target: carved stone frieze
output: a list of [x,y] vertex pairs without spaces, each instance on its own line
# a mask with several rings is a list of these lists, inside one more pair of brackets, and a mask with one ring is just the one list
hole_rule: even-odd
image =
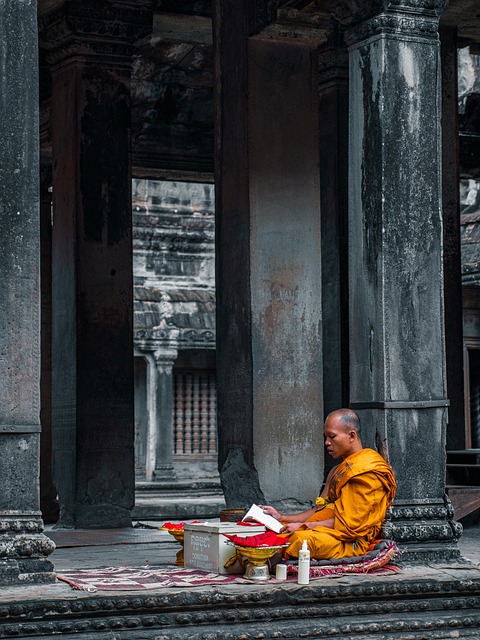
[[5,519],[0,516],[0,533],[9,532],[41,532],[44,530],[44,526],[43,522],[40,518],[36,519],[25,517],[27,518],[19,518]]
[[309,43],[313,45],[319,45],[327,41],[327,37],[326,30],[322,28],[313,28],[309,26],[301,26],[297,24],[293,24],[282,22],[277,22],[268,26],[259,33],[256,37],[261,39],[278,40],[286,40],[298,42]]
[[389,34],[403,37],[430,38],[437,38],[438,32],[438,18],[434,17],[420,15],[420,16],[405,15],[400,13],[389,13],[387,14],[380,14],[353,27],[346,32],[345,39],[346,43],[350,46],[381,34]]
[[42,534],[36,534],[28,533],[28,535],[20,535],[4,534],[0,535],[0,558],[36,558],[48,556],[55,550],[55,543],[46,536]]
[[393,539],[398,542],[424,542],[453,540],[453,533],[452,529],[448,523],[425,523],[417,522],[406,524],[402,524],[387,522],[383,528],[385,538]]
[[331,11],[335,19],[344,24],[350,26],[369,19],[375,16],[389,12],[397,12],[405,14],[410,14],[425,15],[439,18],[446,5],[448,0],[336,0],[330,0]]
[[412,505],[410,506],[398,506],[393,507],[388,510],[388,520],[426,520],[445,519],[450,515],[446,506],[436,505]]
[[326,42],[330,18],[328,14],[320,10],[316,1],[309,2],[294,0],[285,0],[277,5],[274,17],[270,11],[270,18],[266,24],[255,32],[257,38],[279,40],[289,40],[297,42],[310,43],[313,47]]
[[134,233],[134,248],[144,248],[150,251],[180,251],[186,253],[195,253],[207,250],[213,241],[211,237],[204,233],[192,233],[181,235],[178,233],[158,233],[153,236],[147,231],[141,229],[135,228]]
[[163,345],[166,341],[179,347],[184,348],[199,346],[203,348],[215,348],[215,332],[210,330],[179,329],[173,325],[171,328],[165,328],[159,329],[155,328],[150,330],[140,329],[134,332],[134,342],[137,347],[147,351],[152,350],[153,346],[159,343]]
[[321,87],[333,79],[339,80],[340,79],[348,80],[349,66],[348,51],[345,45],[344,38],[344,29],[341,25],[333,24],[328,33],[327,42],[319,48],[318,59],[318,72],[319,86]]
[[133,51],[133,46],[136,41],[150,33],[152,28],[152,3],[148,0],[141,0],[137,2],[77,2],[68,0],[53,9],[39,16],[39,36],[41,46],[49,51],[47,59],[51,64],[74,55],[106,55],[130,57]]

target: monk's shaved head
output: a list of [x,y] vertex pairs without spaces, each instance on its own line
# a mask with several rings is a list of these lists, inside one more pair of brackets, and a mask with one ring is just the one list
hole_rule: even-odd
[[361,426],[359,417],[353,410],[344,408],[333,411],[327,417],[325,423],[331,418],[339,421],[344,427],[345,431],[354,430],[360,436]]

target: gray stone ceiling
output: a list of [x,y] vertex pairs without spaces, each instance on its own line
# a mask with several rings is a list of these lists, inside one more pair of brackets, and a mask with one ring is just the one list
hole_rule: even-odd
[[480,0],[450,0],[442,16],[441,23],[447,26],[457,26],[458,30],[458,36],[467,41],[480,43]]
[[[442,24],[449,26],[457,26],[459,37],[465,40],[480,43],[480,0],[450,0],[441,19]],[[154,7],[157,12],[175,14],[210,17],[211,15],[212,0],[154,0]],[[43,14],[62,2],[64,0],[38,0],[38,8],[39,14]],[[319,6],[322,13],[326,10],[321,6],[325,4],[325,0],[316,0],[315,4]]]

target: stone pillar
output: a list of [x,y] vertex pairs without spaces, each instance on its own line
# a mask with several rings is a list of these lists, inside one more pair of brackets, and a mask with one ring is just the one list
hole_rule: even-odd
[[131,202],[130,146],[130,72],[134,41],[151,30],[151,13],[148,1],[134,2],[102,2],[93,13],[89,3],[61,3],[40,17],[41,37],[52,68],[52,94],[51,119],[53,166],[52,294],[53,300],[52,375],[53,470],[61,507],[59,525],[93,528],[130,526],[134,497],[134,441]]
[[251,36],[259,13],[252,0],[226,4],[220,0],[214,3],[214,29],[216,60],[216,109],[217,351],[219,466],[227,506],[247,506],[256,500],[278,503],[288,495],[294,508],[316,497],[322,481],[322,408],[321,248],[318,159],[317,46],[299,39]]
[[[147,480],[152,475],[153,480],[168,480],[176,477],[173,465],[174,435],[174,398],[172,369],[178,353],[175,349],[157,349],[153,354],[148,356],[147,382],[148,436],[149,448],[154,454],[154,464],[147,465]],[[153,466],[153,474],[149,471]]]
[[52,167],[51,154],[47,151],[41,151],[40,158],[40,231],[41,253],[41,371],[40,383],[41,403],[40,417],[42,428],[40,447],[40,502],[44,523],[56,523],[59,515],[59,507],[57,499],[57,491],[52,479],[52,429],[51,410],[52,380],[51,341],[52,311],[51,278],[52,256]]
[[0,584],[43,582],[54,580],[53,567],[46,557],[54,550],[54,544],[44,534],[39,502],[40,389],[40,259],[38,86],[36,2],[6,0],[0,4],[0,59],[3,63],[0,78],[0,183],[0,256],[2,276],[0,280],[0,475],[2,486],[0,494]]
[[438,26],[438,14],[445,2],[418,2],[414,7],[395,12],[396,2],[387,2],[385,12],[372,17],[372,3],[358,3],[357,23],[347,34],[350,51],[350,123],[349,230],[351,407],[360,413],[364,429],[364,445],[376,446],[394,467],[398,483],[398,493],[384,532],[402,543],[405,560],[410,562],[441,561],[457,556],[458,526],[451,521],[451,506],[445,496],[445,432],[447,412],[444,341],[440,109],[441,89]]
[[322,264],[322,300],[324,415],[347,404],[349,399],[348,346],[348,245],[347,241],[348,195],[348,53],[343,37],[343,27],[333,23],[327,42],[319,48],[319,115],[321,220],[322,242],[321,250]]
[[459,165],[458,93],[457,52],[457,35],[455,29],[445,27],[440,30],[442,77],[442,191],[443,213],[444,265],[445,324],[447,394],[450,401],[447,432],[447,449],[465,449],[465,416],[463,360],[463,325],[462,302],[460,220]]

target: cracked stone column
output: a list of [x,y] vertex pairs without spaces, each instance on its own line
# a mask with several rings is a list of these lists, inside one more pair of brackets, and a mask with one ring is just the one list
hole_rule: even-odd
[[357,3],[354,16],[347,12],[337,16],[351,25],[348,34],[350,74],[349,264],[350,312],[351,407],[359,412],[364,426],[366,445],[375,445],[394,467],[398,483],[398,493],[384,532],[402,543],[406,562],[443,561],[458,556],[459,524],[452,522],[452,508],[445,496],[445,446],[448,401],[446,397],[443,289],[440,102],[441,96],[438,20],[445,1],[386,1],[384,14],[372,15],[372,2]]
[[148,429],[148,441],[155,453],[155,459],[153,475],[153,480],[170,480],[176,477],[173,465],[174,435],[174,425],[173,366],[178,354],[176,349],[160,349],[148,356],[147,385]]
[[0,78],[0,192],[0,259],[2,276],[0,280],[0,476],[1,480],[0,505],[0,584],[44,582],[54,579],[53,566],[47,557],[54,550],[54,543],[43,534],[43,524],[39,504],[40,382],[40,258],[39,179],[38,82],[36,1],[3,0],[0,4],[0,59],[3,63]]
[[92,3],[62,2],[49,5],[39,20],[41,39],[52,70],[51,122],[53,169],[52,288],[52,410],[53,472],[60,503],[59,526],[93,528],[130,526],[134,497],[133,305],[132,243],[131,239],[130,96],[131,65],[135,41],[150,32],[152,21],[150,0],[104,1],[94,8]]

